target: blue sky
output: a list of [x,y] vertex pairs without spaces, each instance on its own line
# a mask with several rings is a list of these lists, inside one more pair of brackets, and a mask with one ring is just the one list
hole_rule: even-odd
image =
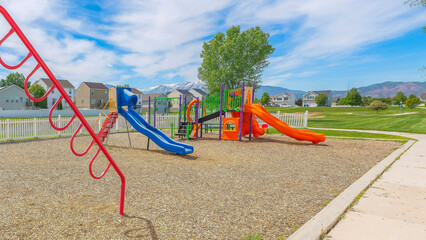
[[[0,4],[7,9],[57,77],[69,80],[77,87],[82,81],[93,81],[115,84],[129,83],[133,87],[144,89],[160,84],[190,81],[197,81],[197,69],[201,62],[200,53],[203,41],[209,40],[218,32],[223,32],[232,25],[241,25],[243,29],[259,26],[271,34],[270,41],[276,50],[270,58],[270,66],[264,71],[263,84],[303,90],[321,90],[325,89],[344,90],[350,87],[359,87],[386,81],[425,81],[419,69],[426,65],[426,34],[422,34],[422,28],[426,23],[426,8],[411,8],[404,4],[404,0],[354,0],[258,1],[254,0],[238,1],[223,0],[209,1],[173,1],[99,0],[91,1],[51,0],[2,0]],[[0,55],[8,64],[17,63],[25,51],[16,38],[10,38],[0,49]],[[27,75],[35,66],[33,61],[29,61],[19,71]],[[9,30],[4,20],[0,20],[0,34],[4,35]],[[0,77],[5,77],[9,72],[1,68]],[[33,78],[43,77],[43,73],[39,72]]]

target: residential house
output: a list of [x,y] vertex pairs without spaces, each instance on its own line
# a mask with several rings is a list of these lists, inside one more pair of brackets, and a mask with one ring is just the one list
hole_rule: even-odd
[[[143,112],[148,112],[148,109],[150,106],[151,110],[151,114],[153,114],[154,109],[154,99],[157,98],[167,98],[167,96],[165,94],[161,93],[157,93],[153,94],[143,94],[142,97],[142,108]],[[170,112],[170,108],[168,104],[167,103],[163,101],[158,101],[155,106],[157,110],[156,109],[156,113],[168,113]]]
[[32,106],[32,102],[28,97],[23,89],[15,85],[9,85],[11,86],[0,87],[0,110],[23,110],[28,109]]
[[325,90],[327,91],[309,91],[305,94],[303,96],[303,106],[306,107],[314,107],[318,106],[315,101],[315,98],[321,93],[325,94],[328,96],[326,104],[323,106],[326,106],[331,107],[332,101],[332,92],[329,90]]
[[[185,96],[186,98],[186,102],[188,103],[194,99],[196,98],[190,91],[186,90],[177,90],[179,89],[175,90],[166,94],[168,98],[180,98],[178,97],[182,96],[182,105],[184,102]],[[172,111],[178,111],[179,109],[179,100],[174,100],[171,105]]]
[[[75,87],[67,80],[58,79],[58,81],[70,98],[74,103],[75,101],[74,93]],[[47,108],[50,109],[57,101],[61,96],[59,90],[55,88],[47,97]],[[38,85],[42,86],[47,92],[53,86],[53,82],[48,78],[40,78],[40,79],[36,81],[33,85]],[[62,101],[62,109],[72,109],[64,99]]]
[[206,97],[207,95],[207,93],[201,89],[189,89],[188,91],[192,94],[194,98],[199,98],[200,100]]
[[426,93],[422,93],[421,92],[420,97],[421,102],[425,103],[426,101]]
[[131,88],[131,92],[137,96],[138,100],[134,109],[139,113],[142,113],[142,107],[143,95],[142,97],[143,93],[142,92],[135,88]]
[[93,82],[82,82],[76,91],[76,95],[75,97],[76,101],[76,105],[78,108],[95,109],[103,109],[105,105],[109,99],[109,89],[103,83]]
[[270,96],[270,103],[275,106],[282,107],[291,107],[295,106],[295,100],[296,102],[295,96],[294,94],[286,93],[279,93],[281,94],[277,94]]
[[332,100],[332,104],[331,105],[332,107],[336,107],[337,106],[339,101],[340,101],[341,98],[339,97],[333,97]]

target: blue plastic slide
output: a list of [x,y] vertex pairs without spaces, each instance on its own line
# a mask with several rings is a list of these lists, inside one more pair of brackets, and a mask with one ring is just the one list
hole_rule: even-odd
[[136,130],[145,135],[162,148],[168,151],[176,153],[182,155],[193,153],[194,149],[193,146],[181,143],[175,141],[170,138],[160,130],[154,127],[149,124],[135,111],[129,107],[128,112],[123,109],[119,109],[121,114]]
[[[181,143],[175,141],[170,138],[160,130],[152,126],[145,121],[137,112],[133,110],[131,106],[136,105],[137,101],[137,96],[132,93],[130,88],[124,88],[116,87],[117,101],[117,108],[119,113],[138,131],[154,141],[157,145],[166,150],[172,152],[182,155],[193,153],[194,149],[193,146]],[[127,106],[128,111],[126,111],[122,106]]]

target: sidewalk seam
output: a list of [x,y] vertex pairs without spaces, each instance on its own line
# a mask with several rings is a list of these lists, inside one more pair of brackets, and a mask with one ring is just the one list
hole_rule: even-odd
[[346,212],[359,195],[359,194],[368,189],[377,178],[384,173],[386,169],[390,166],[413,145],[417,141],[409,140],[409,141],[393,152],[377,164],[347,188],[318,213],[307,222],[286,240],[311,240],[318,239],[333,228],[333,227],[339,220],[342,215],[346,213]]

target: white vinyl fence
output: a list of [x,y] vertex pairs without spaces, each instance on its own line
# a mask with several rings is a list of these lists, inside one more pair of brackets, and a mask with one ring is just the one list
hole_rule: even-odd
[[[77,117],[70,126],[65,131],[57,131],[51,127],[48,118],[15,119],[0,119],[0,141],[5,141],[25,139],[39,138],[65,136],[71,136],[80,125],[80,122]],[[294,128],[307,128],[308,112],[303,113],[281,113],[271,114],[285,122],[290,126]],[[158,128],[170,128],[172,122],[175,129],[178,127],[178,115],[164,114],[156,114],[155,125]],[[111,132],[116,132],[126,130],[133,130],[133,128],[123,117],[119,117]],[[95,133],[99,131],[106,116],[101,116],[98,124],[96,124],[98,117],[85,117],[91,127],[96,125]],[[53,119],[54,124],[58,127],[62,127],[66,125],[71,118],[58,116],[60,117],[54,118]],[[88,134],[84,127],[80,130],[79,134]],[[219,118],[208,121],[212,123],[219,123]],[[151,125],[154,125],[154,119],[151,114]],[[148,114],[143,114],[142,116],[146,121]],[[259,124],[265,123],[259,119],[258,119]]]

